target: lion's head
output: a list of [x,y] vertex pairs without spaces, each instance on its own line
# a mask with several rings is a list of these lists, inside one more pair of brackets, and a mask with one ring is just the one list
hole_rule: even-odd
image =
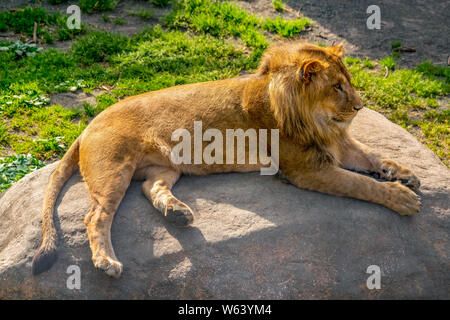
[[350,74],[341,60],[344,50],[342,45],[325,48],[305,43],[292,43],[271,46],[265,53],[258,71],[259,76],[269,76],[269,91],[271,108],[276,119],[286,135],[297,135],[309,140],[320,140],[325,143],[347,127],[356,114],[363,106],[362,101],[352,85],[350,79]]

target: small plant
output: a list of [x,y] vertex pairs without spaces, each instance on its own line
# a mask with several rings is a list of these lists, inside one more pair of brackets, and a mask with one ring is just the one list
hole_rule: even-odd
[[56,4],[60,4],[69,1],[67,0],[47,0],[47,2],[54,5]]
[[6,31],[10,29],[17,33],[31,37],[33,36],[35,24],[36,22],[36,35],[46,43],[53,43],[53,35],[56,34],[58,40],[62,40],[73,39],[75,35],[81,34],[86,32],[86,26],[83,22],[81,25],[81,29],[69,29],[67,26],[67,16],[59,13],[51,13],[46,11],[40,7],[26,7],[23,9],[18,9],[15,11],[6,11],[0,12],[0,31]]
[[127,14],[138,16],[142,19],[143,19],[147,20],[152,18],[154,16],[154,12],[151,10],[131,10],[127,12],[129,13]]
[[94,117],[97,113],[97,112],[96,108],[92,106],[88,103],[84,102],[82,106],[84,110],[84,113],[89,117]]
[[0,32],[6,32],[8,29],[8,25],[4,22],[6,21],[0,20]]
[[401,57],[401,52],[395,49],[400,48],[402,47],[402,43],[400,41],[396,41],[391,44],[392,52],[391,54],[393,58],[397,59]]
[[108,15],[107,14],[103,14],[102,16],[102,20],[105,22],[109,22],[110,20]]
[[42,167],[46,165],[40,161],[29,154],[25,155],[10,156],[6,158],[0,158],[0,193],[1,193],[11,186],[13,183],[21,179],[25,175]]
[[150,2],[154,5],[160,7],[162,7],[167,6],[170,0],[151,0],[148,2]]
[[4,11],[0,12],[0,28],[4,31],[11,29],[17,33],[23,33],[29,36],[33,36],[35,21],[37,24],[37,35],[41,35],[43,31],[43,26],[55,25],[57,24],[58,14],[54,13],[50,13],[46,11],[40,7],[26,7],[23,9],[18,9],[14,11]]
[[445,82],[450,85],[450,67],[448,66],[437,66],[428,61],[426,61],[418,65],[416,69],[428,77],[432,79],[437,76],[437,77],[441,77],[444,78]]
[[391,54],[394,59],[397,59],[401,57],[401,53],[398,51],[393,51],[392,54]]
[[80,79],[82,80],[67,80],[58,84],[54,86],[54,89],[58,92],[65,92],[69,91],[74,92],[78,90],[78,89],[85,88],[86,86],[84,80]]
[[262,23],[262,28],[269,31],[273,31],[284,37],[292,37],[300,32],[307,27],[311,25],[312,21],[306,18],[304,18],[293,20],[285,20],[279,17],[274,19],[267,18],[263,24]]
[[273,2],[272,0],[272,5],[274,9],[278,12],[283,12],[285,10],[284,5],[282,1],[283,0],[274,0]]
[[371,69],[374,68],[375,64],[376,63],[374,63],[370,60],[368,58],[364,58],[363,62],[362,62],[364,67]]
[[49,32],[44,32],[43,37],[44,42],[50,44],[52,44],[54,42],[53,35]]
[[388,56],[380,61],[380,64],[385,67],[386,67],[390,70],[395,70],[396,64],[395,60],[392,56]]
[[117,25],[122,25],[126,24],[126,20],[124,18],[118,17],[120,18],[117,18],[112,22]]
[[127,47],[128,39],[124,36],[107,32],[95,31],[77,40],[72,46],[72,50],[78,61],[85,65],[89,65],[96,62],[104,62],[110,55],[122,52]]
[[105,11],[112,10],[117,6],[117,1],[115,0],[79,0],[79,5],[82,11],[88,13]]
[[29,110],[33,108],[40,108],[49,104],[51,100],[46,96],[33,91],[29,91],[29,92],[18,95],[5,95],[0,98],[0,110],[3,115],[10,116],[14,115],[20,109],[25,110]]
[[0,146],[7,145],[9,138],[9,130],[6,124],[2,122],[0,122]]
[[85,24],[81,24],[81,29],[70,29],[66,27],[66,26],[62,28],[57,30],[57,36],[58,40],[63,41],[74,39],[76,35],[82,34],[86,33],[86,26]]
[[0,51],[11,51],[15,53],[17,58],[21,58],[27,56],[33,56],[37,53],[41,51],[43,49],[40,47],[36,47],[36,45],[35,44],[31,44],[23,43],[20,41],[16,41],[15,43],[9,46],[6,46],[0,47]]
[[392,50],[393,49],[398,48],[402,46],[402,43],[400,41],[396,41],[397,42],[393,42],[391,45]]

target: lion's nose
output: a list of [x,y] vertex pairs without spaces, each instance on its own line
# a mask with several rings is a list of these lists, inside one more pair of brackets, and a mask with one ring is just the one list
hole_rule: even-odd
[[362,103],[361,105],[355,106],[352,108],[356,111],[357,111],[361,110],[364,106]]

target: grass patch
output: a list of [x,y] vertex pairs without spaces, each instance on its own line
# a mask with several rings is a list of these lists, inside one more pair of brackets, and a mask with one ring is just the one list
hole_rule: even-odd
[[151,10],[146,10],[143,9],[139,10],[132,10],[128,11],[128,14],[140,17],[142,19],[147,20],[153,18],[154,14],[155,13]]
[[47,0],[47,2],[54,5],[56,4],[60,4],[69,1],[67,0]]
[[78,4],[83,12],[90,13],[94,12],[98,12],[112,10],[117,6],[118,1],[116,0],[79,0]]
[[45,43],[52,43],[54,39],[63,40],[73,39],[77,35],[86,33],[86,25],[82,23],[80,29],[69,29],[67,26],[67,16],[57,13],[52,13],[48,12],[41,7],[37,6],[38,7],[26,7],[22,9],[15,9],[15,11],[4,11],[0,12],[0,31],[5,31],[10,30],[28,37],[32,37],[35,23],[37,24],[36,33],[37,39]]
[[391,44],[391,48],[394,49],[398,48],[402,46],[402,43],[400,41],[396,41]]
[[149,0],[149,2],[156,6],[160,7],[164,7],[168,5],[170,1],[171,0]]
[[126,24],[126,20],[123,18],[120,17],[113,20],[114,25],[115,24],[118,25],[122,25]]
[[273,0],[272,3],[272,7],[278,12],[283,12],[285,10],[284,6],[284,2],[283,4],[282,0]]
[[375,67],[375,63],[367,58],[364,58],[363,62],[362,62],[364,67],[370,69],[374,68]]
[[72,46],[72,50],[74,55],[79,62],[85,65],[89,65],[93,63],[106,61],[111,54],[116,54],[121,52],[127,48],[129,40],[124,36],[119,34],[115,34],[103,31],[95,31],[77,40]]
[[267,18],[262,24],[262,28],[266,30],[275,32],[283,37],[290,38],[298,34],[307,27],[311,25],[311,20],[307,18],[303,18],[294,20],[286,20],[279,17],[273,19]]
[[391,72],[385,77],[384,70],[368,70],[367,63],[358,59],[348,57],[344,59],[353,77],[352,82],[357,89],[363,91],[362,96],[368,106],[384,114],[392,121],[400,125],[412,133],[438,155],[446,165],[450,164],[449,148],[450,144],[449,123],[449,115],[448,104],[443,110],[439,110],[438,98],[447,101],[450,91],[450,85],[448,77],[450,71],[450,67],[438,67],[428,62],[423,63],[414,69],[399,69]]
[[240,38],[244,44],[252,50],[252,55],[255,66],[264,49],[268,46],[268,41],[264,34],[264,30],[275,32],[284,37],[292,37],[302,31],[306,26],[311,24],[311,20],[305,18],[289,21],[278,17],[275,19],[261,19],[249,13],[234,3],[226,1],[206,0],[181,0],[176,3],[174,11],[165,18],[165,24],[171,28],[182,29],[188,29],[198,33],[207,34],[220,38],[233,37]]
[[12,30],[17,33],[25,34],[29,36],[33,36],[34,24],[36,21],[37,25],[37,35],[41,35],[43,32],[46,26],[56,25],[59,15],[55,13],[50,13],[46,11],[40,7],[26,7],[23,9],[17,9],[14,11],[6,11],[0,12],[0,21],[2,21],[0,28],[0,31],[7,31],[8,29]]
[[396,67],[396,62],[393,56],[389,56],[380,60],[381,65],[387,68],[389,69],[387,70],[394,70]]
[[440,78],[444,80],[446,84],[450,84],[450,69],[447,65],[446,67],[442,66],[436,66],[431,63],[432,62],[426,61],[417,66],[417,71],[418,71],[430,78],[433,79],[436,77]]

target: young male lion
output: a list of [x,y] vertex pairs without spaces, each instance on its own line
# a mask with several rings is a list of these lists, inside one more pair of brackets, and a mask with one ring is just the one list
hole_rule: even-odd
[[[110,107],[95,118],[67,152],[52,175],[46,191],[43,207],[43,239],[42,244],[32,263],[33,274],[37,274],[50,268],[56,258],[57,235],[53,221],[54,204],[61,189],[78,166],[88,187],[91,198],[91,210],[84,219],[90,243],[93,264],[115,278],[121,275],[122,265],[116,257],[111,244],[110,229],[114,215],[132,179],[144,180],[142,191],[152,204],[171,222],[178,226],[188,226],[193,220],[192,210],[172,194],[171,189],[182,173],[203,174],[235,171],[246,172],[260,169],[261,164],[187,164],[175,165],[170,159],[170,151],[175,145],[170,136],[177,128],[184,128],[192,132],[194,121],[202,121],[203,129],[214,128],[223,132],[230,128],[279,129],[279,168],[290,182],[299,187],[334,195],[350,197],[381,204],[403,215],[417,213],[420,208],[419,197],[407,187],[417,189],[420,184],[418,178],[408,169],[391,160],[383,158],[349,136],[347,127],[363,104],[350,82],[350,75],[340,59],[344,51],[341,45],[325,48],[303,43],[274,45],[265,52],[257,74],[248,77],[178,86],[125,99]],[[346,169],[378,174],[390,182],[382,182]]]

